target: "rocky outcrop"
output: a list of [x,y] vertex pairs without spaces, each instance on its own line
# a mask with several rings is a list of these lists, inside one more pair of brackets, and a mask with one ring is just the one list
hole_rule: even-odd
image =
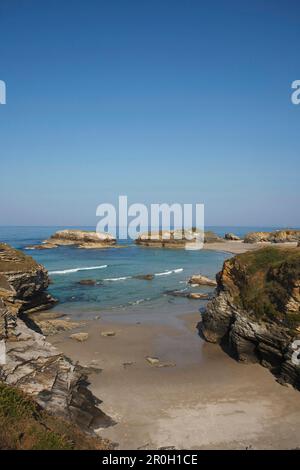
[[54,416],[44,410],[26,394],[19,389],[0,382],[0,450],[7,450],[104,450],[113,449],[115,446],[106,439],[102,439],[97,436],[93,436],[83,432],[73,423],[67,421],[57,416]]
[[278,230],[271,232],[251,232],[247,234],[244,238],[244,243],[257,243],[264,242],[275,243],[298,242],[300,241],[300,230],[286,229],[288,230]]
[[55,233],[48,239],[44,241],[41,245],[32,245],[26,248],[31,249],[47,249],[56,248],[59,246],[75,246],[79,248],[92,249],[97,249],[106,248],[116,244],[116,240],[111,234],[97,232],[71,229],[65,229],[67,230],[62,230]]
[[199,326],[203,335],[207,341],[224,344],[239,361],[248,362],[258,362],[267,367],[277,376],[279,381],[287,382],[300,389],[300,359],[298,365],[296,350],[300,334],[300,248],[286,249],[269,247],[240,255],[224,262],[222,270],[217,277],[218,282],[217,294],[213,300],[208,303]]
[[149,281],[153,280],[155,276],[153,275],[155,274],[140,274],[142,275],[137,275],[133,276],[135,280],[136,279],[141,280],[145,280]]
[[226,233],[224,237],[226,239],[224,240],[239,241],[240,239],[241,238],[233,233]]
[[225,241],[213,232],[204,232],[204,233],[197,230],[192,229],[184,231],[180,229],[176,230],[163,230],[155,232],[146,232],[140,235],[135,241],[136,244],[148,247],[167,248],[192,248],[195,243],[208,243],[221,242]]
[[210,298],[210,294],[205,293],[193,292],[190,291],[186,289],[182,289],[184,290],[168,290],[164,292],[167,295],[175,297],[182,297],[190,299],[199,300],[206,300]]
[[218,283],[214,280],[200,274],[196,274],[192,276],[191,277],[188,281],[188,283],[193,285],[208,286],[216,286],[217,284]]
[[13,290],[15,296],[20,304],[20,312],[27,311],[44,310],[53,306],[56,301],[46,290],[49,284],[49,279],[46,269],[41,265],[37,263],[30,257],[25,255],[21,252],[12,248],[8,244],[0,243],[0,289],[2,284],[5,287]]
[[28,327],[28,312],[32,315],[32,305],[36,310],[42,306],[45,298],[49,300],[45,290],[49,283],[47,271],[31,258],[5,244],[0,244],[0,338],[2,354],[0,364],[0,379],[7,384],[17,387],[34,398],[41,407],[53,414],[75,422],[83,429],[90,430],[113,423],[99,408],[100,401],[89,391],[87,376],[84,369],[77,364],[73,363],[53,346],[45,340],[44,336]]

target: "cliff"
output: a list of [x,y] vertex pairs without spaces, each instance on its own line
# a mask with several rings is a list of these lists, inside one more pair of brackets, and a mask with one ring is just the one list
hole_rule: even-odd
[[288,249],[269,247],[239,255],[224,262],[222,271],[217,275],[217,293],[215,298],[207,304],[206,310],[202,317],[200,328],[204,337],[208,341],[224,344],[239,361],[250,362],[258,362],[267,367],[277,376],[279,381],[289,383],[300,389],[300,364],[295,364],[292,358],[294,352],[293,342],[300,338],[300,248]]
[[98,406],[101,402],[89,391],[87,376],[84,369],[71,361],[45,340],[45,337],[27,326],[27,313],[43,307],[46,298],[47,306],[52,303],[52,298],[45,290],[49,283],[47,271],[31,258],[5,244],[0,244],[0,344],[1,348],[0,363],[0,378],[2,382],[20,389],[34,399],[39,406],[52,414],[73,422],[86,431],[92,431],[96,428],[108,425],[112,423],[109,417],[104,414]]

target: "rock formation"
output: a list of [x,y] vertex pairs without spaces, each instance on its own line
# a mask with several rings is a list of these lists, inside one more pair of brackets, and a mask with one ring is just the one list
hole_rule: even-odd
[[33,249],[47,249],[56,248],[59,246],[75,246],[79,248],[92,249],[106,248],[116,244],[116,239],[112,235],[105,233],[96,232],[71,229],[65,229],[67,230],[62,230],[55,233],[48,239],[44,241],[41,245],[33,245],[26,248]]
[[169,248],[184,248],[197,242],[211,243],[218,242],[223,242],[224,240],[212,232],[204,232],[204,233],[197,230],[191,229],[184,232],[180,229],[178,230],[163,230],[155,232],[146,232],[140,235],[135,241],[136,244],[148,247]]
[[241,238],[233,233],[226,233],[224,237],[226,239],[224,240],[239,241],[240,239]]
[[271,232],[251,232],[247,234],[244,238],[244,243],[253,243],[266,242],[275,243],[296,242],[300,242],[300,230],[286,229],[288,230],[278,230]]
[[188,283],[193,285],[210,286],[216,286],[217,284],[218,283],[214,280],[200,274],[196,274],[192,276],[191,277],[188,281]]
[[239,361],[250,362],[258,362],[267,367],[277,376],[279,381],[289,383],[300,389],[300,359],[297,365],[296,340],[300,340],[300,248],[288,249],[270,247],[242,254],[225,261],[222,271],[217,276],[218,285],[216,297],[208,303],[199,326],[202,333],[207,341],[224,344]]
[[82,429],[89,430],[113,423],[99,408],[100,401],[89,391],[87,377],[84,369],[77,364],[73,363],[53,346],[45,340],[45,336],[26,326],[34,322],[29,321],[28,313],[43,307],[46,299],[46,307],[52,300],[51,296],[45,292],[49,282],[47,272],[44,267],[38,264],[31,258],[5,244],[0,244],[0,339],[2,350],[7,352],[1,357],[0,370],[0,379],[7,384],[17,387],[32,397],[42,408],[51,413],[78,424]]
[[21,252],[13,249],[8,245],[0,242],[0,285],[13,291],[20,304],[20,312],[25,311],[44,310],[50,307],[57,301],[46,292],[46,290],[49,284],[49,280],[46,269],[42,265],[38,264],[30,257],[25,255]]

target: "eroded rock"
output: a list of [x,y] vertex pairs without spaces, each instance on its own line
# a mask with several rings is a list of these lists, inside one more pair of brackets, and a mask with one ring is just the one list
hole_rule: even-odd
[[210,286],[216,286],[217,284],[218,283],[214,280],[200,274],[196,274],[192,276],[191,277],[188,281],[188,283],[193,285]]
[[112,235],[105,233],[96,232],[73,229],[67,229],[58,231],[52,235],[49,239],[45,240],[41,245],[34,245],[28,248],[35,249],[45,249],[56,248],[59,246],[75,246],[79,248],[92,249],[106,248],[116,244],[116,239]]
[[106,426],[114,422],[98,408],[101,401],[94,396],[88,388],[89,383],[84,369],[70,360],[45,340],[45,336],[28,327],[22,319],[29,321],[28,314],[32,309],[33,304],[37,308],[44,306],[44,298],[49,299],[45,290],[48,285],[48,277],[46,269],[31,258],[5,244],[0,244],[0,341],[4,342],[4,346],[6,351],[4,363],[0,364],[0,379],[7,384],[18,387],[35,399],[40,406],[53,414],[75,422],[83,429],[91,431],[102,426]]
[[225,262],[222,270],[217,277],[218,281],[217,294],[215,298],[207,304],[206,310],[202,316],[202,322],[199,326],[203,335],[207,341],[226,344],[239,361],[248,362],[258,362],[267,367],[282,381],[287,382],[300,389],[300,365],[293,361],[293,347],[294,341],[300,339],[299,329],[300,321],[300,252],[299,248],[291,249],[283,249],[270,247],[239,255]]

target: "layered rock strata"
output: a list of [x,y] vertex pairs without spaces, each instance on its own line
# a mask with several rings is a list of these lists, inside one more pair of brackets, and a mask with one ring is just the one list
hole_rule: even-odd
[[252,252],[244,253],[224,262],[222,271],[217,275],[217,293],[214,299],[208,303],[199,326],[206,341],[223,344],[239,361],[248,362],[258,362],[267,367],[277,376],[279,381],[289,383],[296,387],[300,388],[300,334],[300,248],[286,249],[269,247]]
[[100,402],[88,389],[88,379],[84,369],[70,360],[46,341],[45,337],[27,326],[28,312],[32,312],[32,306],[36,309],[43,306],[46,298],[48,305],[52,298],[45,291],[49,283],[47,271],[31,258],[5,244],[0,244],[0,341],[1,345],[0,366],[0,379],[7,384],[17,387],[34,398],[41,407],[53,414],[77,423],[81,429],[92,431],[97,428],[111,424],[111,419],[103,413],[99,407]]
[[56,248],[59,246],[75,246],[79,248],[90,249],[97,249],[106,248],[112,246],[116,244],[116,240],[111,234],[97,232],[71,229],[65,229],[67,230],[62,230],[55,233],[48,239],[44,241],[41,245],[32,245],[26,248],[33,249],[47,249]]

